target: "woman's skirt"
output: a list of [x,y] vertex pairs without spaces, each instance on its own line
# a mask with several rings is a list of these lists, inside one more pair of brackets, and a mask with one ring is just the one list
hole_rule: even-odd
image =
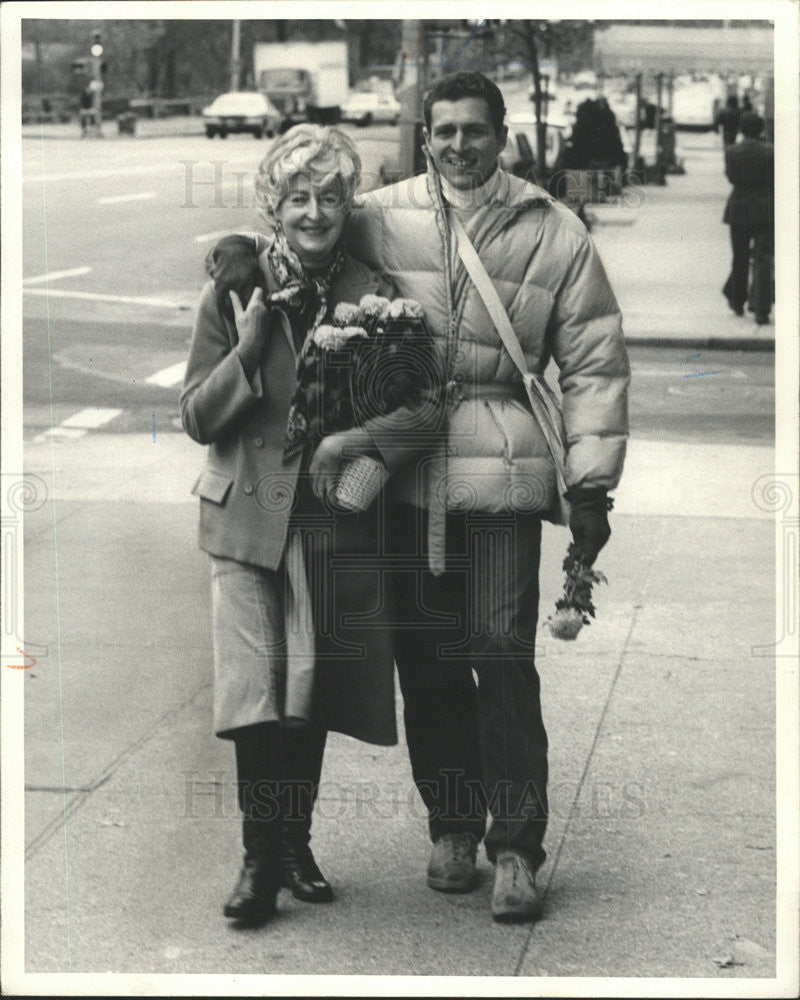
[[391,627],[393,606],[389,570],[384,557],[384,507],[382,495],[366,513],[342,512],[315,499],[302,473],[283,558],[276,571],[211,556],[215,680],[214,697],[214,728],[218,736],[231,739],[239,727],[270,721],[335,730],[376,745],[391,745],[397,743]]

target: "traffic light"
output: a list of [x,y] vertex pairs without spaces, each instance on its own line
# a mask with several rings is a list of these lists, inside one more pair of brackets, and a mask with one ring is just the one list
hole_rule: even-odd
[[92,40],[91,53],[93,57],[98,58],[103,55],[103,49],[101,37],[101,32],[98,28],[92,31]]

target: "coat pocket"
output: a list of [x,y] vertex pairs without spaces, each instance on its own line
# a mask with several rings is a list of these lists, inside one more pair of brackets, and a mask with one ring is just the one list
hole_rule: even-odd
[[233,483],[233,478],[226,474],[210,469],[204,469],[200,474],[191,492],[203,499],[208,500],[221,506],[225,503],[228,494]]

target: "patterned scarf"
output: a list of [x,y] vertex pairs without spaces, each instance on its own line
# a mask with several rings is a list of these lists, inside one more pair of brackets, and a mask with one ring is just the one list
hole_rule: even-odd
[[[267,300],[298,316],[313,314],[313,320],[309,322],[305,337],[306,341],[326,316],[331,283],[343,269],[345,258],[340,247],[329,268],[323,273],[311,275],[307,274],[299,258],[289,245],[282,228],[278,224],[273,242],[268,251],[268,260],[273,273],[280,283],[280,289],[269,296]],[[308,422],[304,394],[298,385],[292,401],[288,417],[284,453],[284,462],[305,448],[308,438]],[[302,353],[298,359],[298,377],[303,358]]]
[[276,228],[274,239],[268,251],[269,264],[280,285],[280,289],[269,296],[268,302],[282,305],[283,309],[301,314],[306,312],[315,314],[313,320],[309,325],[306,336],[313,332],[322,321],[327,311],[330,286],[344,266],[344,254],[340,247],[326,272],[311,275],[307,274],[299,258],[289,245],[281,225]]

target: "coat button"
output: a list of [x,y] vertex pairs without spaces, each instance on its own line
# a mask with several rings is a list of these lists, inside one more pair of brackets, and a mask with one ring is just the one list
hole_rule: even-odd
[[247,495],[252,495],[254,491],[252,484],[248,483],[246,483],[244,487],[244,493]]
[[259,436],[260,437],[256,437],[255,442],[256,447],[260,448],[264,447],[264,443],[265,443],[263,438]]

